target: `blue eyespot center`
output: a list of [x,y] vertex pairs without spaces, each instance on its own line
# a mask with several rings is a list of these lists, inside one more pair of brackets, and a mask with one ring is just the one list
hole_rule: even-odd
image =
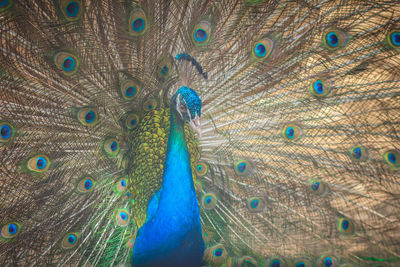
[[296,267],[306,267],[304,262],[300,262],[296,264]]
[[200,165],[198,165],[197,168],[199,172],[202,170],[202,166]]
[[130,122],[131,127],[132,126],[136,125],[137,120],[136,119],[132,119]]
[[251,207],[253,208],[257,208],[259,204],[259,200],[255,199],[251,201]]
[[6,7],[8,5],[9,1],[7,0],[0,0],[0,7]]
[[132,25],[132,29],[137,32],[140,32],[144,30],[145,26],[145,20],[142,18],[138,18],[134,20],[133,19]]
[[393,32],[393,34],[392,32],[390,36],[391,42],[392,42],[394,46],[400,46],[400,33],[398,32]]
[[237,167],[239,172],[241,172],[241,173],[245,171],[246,170],[246,166],[247,167],[245,162],[243,162],[237,165],[239,166]]
[[9,139],[11,135],[11,133],[12,131],[10,126],[6,125],[2,125],[0,128],[1,137],[4,139]]
[[212,197],[211,196],[207,196],[205,199],[205,203],[208,204],[210,204],[212,201]]
[[324,88],[323,84],[321,80],[317,80],[314,84],[313,89],[314,87],[314,91],[318,94],[320,94],[324,93]]
[[324,265],[327,267],[331,267],[333,265],[333,261],[330,257],[326,257],[324,260]]
[[276,259],[272,261],[270,265],[272,267],[280,267],[280,260]]
[[42,157],[38,157],[36,164],[37,168],[40,170],[44,169],[46,166],[46,159]]
[[66,71],[72,71],[75,67],[76,64],[74,59],[71,57],[67,57],[63,62],[62,68]]
[[117,143],[114,141],[113,141],[110,146],[110,149],[114,152],[118,147]]
[[223,254],[223,249],[221,248],[216,248],[218,249],[214,250],[214,255],[217,257],[221,257]]
[[8,225],[8,233],[11,235],[17,234],[16,233],[18,229],[17,225],[12,223]]
[[128,216],[126,212],[120,212],[120,218],[125,221],[126,219],[127,221]]
[[160,72],[161,72],[162,75],[165,76],[168,74],[169,70],[169,68],[165,65],[163,65]]
[[96,117],[94,112],[92,111],[88,111],[85,116],[85,120],[87,123],[91,123],[95,120],[95,116]]
[[200,28],[201,29],[196,29],[194,35],[196,41],[198,42],[202,42],[206,41],[207,37],[207,32],[204,30]]
[[88,180],[85,180],[84,185],[85,189],[88,190],[92,187],[93,184],[91,180],[90,179],[86,179]]
[[71,236],[70,234],[67,238],[68,243],[72,244],[73,245],[76,241],[76,236],[71,234]]
[[312,190],[314,191],[318,191],[320,184],[319,182],[314,182],[312,185]]
[[342,223],[342,227],[345,231],[348,230],[349,226],[349,221],[347,220],[343,220]]
[[148,105],[148,109],[152,109],[154,107],[152,105]]
[[360,159],[362,155],[362,153],[361,148],[357,148],[353,149],[353,156],[358,159]]
[[291,126],[287,128],[286,131],[286,135],[289,139],[293,139],[294,137],[295,130],[293,130],[295,129]]
[[125,187],[126,185],[126,181],[125,180],[121,180],[121,182],[120,182],[122,187]]
[[261,43],[257,43],[259,44],[256,44],[255,49],[255,54],[259,57],[263,57],[265,56],[267,51],[265,45]]
[[389,162],[393,164],[396,164],[397,160],[396,155],[393,153],[389,153],[387,157],[388,157]]
[[79,11],[79,6],[77,2],[73,1],[71,1],[71,2],[67,4],[66,9],[66,14],[70,17],[76,17],[78,15]]
[[329,32],[326,36],[326,40],[328,45],[331,47],[337,47],[339,44],[339,39],[337,33],[333,32]]
[[130,97],[134,95],[135,95],[136,91],[136,88],[133,86],[131,86],[127,88],[125,94],[126,92],[126,96]]

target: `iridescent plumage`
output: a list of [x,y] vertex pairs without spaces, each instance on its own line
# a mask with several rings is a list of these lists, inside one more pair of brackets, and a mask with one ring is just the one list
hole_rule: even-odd
[[306,1],[238,0],[160,1],[0,0],[0,266],[122,266],[156,264],[207,266],[398,266],[400,262],[400,218],[399,193],[400,148],[399,144],[400,74],[400,2],[392,0]]

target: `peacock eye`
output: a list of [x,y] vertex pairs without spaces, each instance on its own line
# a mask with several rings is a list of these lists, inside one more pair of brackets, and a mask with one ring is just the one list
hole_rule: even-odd
[[64,249],[70,249],[77,245],[79,236],[78,235],[77,233],[70,232],[65,235],[61,242],[61,247]]
[[115,220],[118,226],[127,226],[129,223],[130,217],[129,213],[127,209],[119,209],[118,211],[117,209],[115,216]]
[[83,6],[81,2],[82,1],[76,0],[72,1],[68,0],[61,0],[60,6],[62,13],[67,21],[74,21],[78,20],[83,12]]
[[2,237],[6,239],[10,239],[16,237],[19,233],[20,229],[20,225],[18,223],[14,222],[4,225],[1,229],[0,227],[0,237]]
[[187,107],[188,106],[184,103],[180,103],[179,106],[180,110],[182,111],[186,111]]

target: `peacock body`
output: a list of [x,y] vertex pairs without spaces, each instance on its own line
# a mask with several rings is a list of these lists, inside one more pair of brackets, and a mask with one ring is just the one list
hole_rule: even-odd
[[201,101],[195,91],[186,87],[181,87],[171,102],[170,134],[168,139],[167,152],[161,190],[153,196],[148,205],[146,223],[140,228],[136,237],[133,256],[133,265],[138,266],[200,266],[204,249],[200,220],[199,208],[193,181],[190,158],[186,143],[184,125],[185,111],[190,110],[186,116],[188,121],[200,116]]
[[400,266],[400,148],[399,144],[400,76],[400,3],[394,0],[364,1],[359,0],[341,1],[300,0],[292,1],[258,0],[87,1],[75,0],[34,1],[0,0],[0,266],[268,266],[273,267],[396,266]]

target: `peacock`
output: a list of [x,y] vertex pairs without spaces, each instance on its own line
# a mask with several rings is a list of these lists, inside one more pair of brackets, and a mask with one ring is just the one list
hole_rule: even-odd
[[400,266],[400,2],[396,0],[165,0],[0,0],[0,266],[164,266],[168,267],[223,266],[313,267]]

